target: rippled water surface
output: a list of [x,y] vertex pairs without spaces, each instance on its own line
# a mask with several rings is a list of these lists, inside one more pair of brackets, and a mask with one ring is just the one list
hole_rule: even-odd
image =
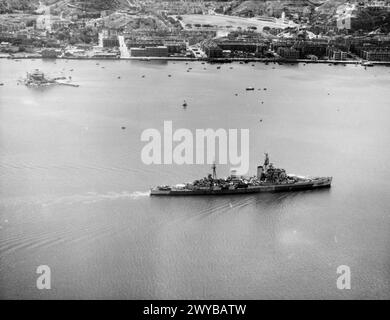
[[[364,69],[360,66],[231,64],[218,67],[197,62],[153,62],[97,61],[14,61],[2,59],[0,65],[0,126],[0,297],[13,299],[112,298],[213,298],[254,299],[297,298],[301,299],[390,298],[390,126],[390,68],[378,67]],[[183,128],[241,128],[250,130],[250,171],[254,172],[265,151],[269,152],[273,163],[295,174],[333,176],[333,187],[327,190],[290,193],[182,198],[152,198],[148,196],[148,187],[158,184],[171,184],[202,177],[210,171],[209,165],[145,165],[141,160],[141,132],[148,128],[163,129],[163,120],[172,120],[174,129]],[[50,74],[71,76],[81,87],[28,88],[16,82],[35,67]],[[52,276],[52,290],[40,291],[36,287],[38,265],[50,265]],[[352,275],[351,290],[338,290],[336,286],[338,265],[349,265]],[[225,176],[229,171],[229,166],[218,166],[218,175]],[[185,110],[181,106],[184,99],[189,103]],[[247,86],[253,86],[256,90],[246,92]]]

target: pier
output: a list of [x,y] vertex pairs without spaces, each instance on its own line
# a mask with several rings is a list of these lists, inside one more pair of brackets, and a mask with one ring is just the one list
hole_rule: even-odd
[[125,36],[119,35],[118,34],[119,48],[121,54],[121,58],[130,58],[130,53],[125,42],[124,37]]

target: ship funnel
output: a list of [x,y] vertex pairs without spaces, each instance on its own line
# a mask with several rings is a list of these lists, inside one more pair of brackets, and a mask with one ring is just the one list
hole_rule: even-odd
[[263,172],[263,166],[258,166],[257,169],[257,178],[261,179]]

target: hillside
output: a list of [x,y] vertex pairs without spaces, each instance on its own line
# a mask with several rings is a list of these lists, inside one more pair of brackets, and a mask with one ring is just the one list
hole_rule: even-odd
[[[81,10],[87,12],[96,12],[106,10],[111,10],[127,8],[129,3],[125,0],[41,0],[43,4],[59,8],[71,8]],[[40,0],[0,0],[0,14],[9,13],[20,11],[31,12],[37,9],[39,5]]]
[[26,12],[33,11],[37,8],[39,4],[39,0],[1,0],[0,3],[0,14],[8,13],[12,13],[18,11],[22,11]]
[[[234,15],[250,16],[258,14],[263,15],[276,16],[280,15],[283,10],[287,12],[292,11],[302,10],[302,8],[310,6],[316,7],[320,4],[324,3],[321,7],[325,10],[333,8],[339,3],[343,3],[347,0],[248,0],[238,0],[233,2],[230,8],[226,13]],[[71,8],[81,10],[87,12],[96,12],[106,10],[124,9],[128,8],[128,1],[124,0],[42,0],[41,2],[47,5],[55,5],[52,7],[63,8]],[[0,0],[0,13],[11,13],[17,11],[34,11],[39,5],[40,0]]]
[[121,1],[115,0],[72,0],[68,2],[68,3],[83,10],[88,12],[95,11],[99,11],[115,9],[119,8]]
[[261,15],[274,16],[279,17],[283,11],[287,13],[303,12],[304,8],[309,7],[313,7],[318,6],[319,0],[314,0],[310,1],[304,0],[252,0],[248,1],[237,1],[235,5],[233,5],[231,9],[228,13],[234,15],[246,16]]

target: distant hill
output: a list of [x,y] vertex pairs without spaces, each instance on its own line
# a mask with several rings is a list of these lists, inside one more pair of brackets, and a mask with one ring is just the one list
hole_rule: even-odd
[[24,11],[26,12],[35,10],[38,6],[40,1],[36,0],[1,0],[0,3],[0,14],[8,13],[12,13],[16,11]]
[[[128,2],[125,0],[41,0],[42,3],[46,5],[55,5],[61,7],[65,7],[69,5],[87,12],[94,12],[106,10],[112,10],[125,8],[128,6]],[[20,11],[33,11],[37,9],[39,5],[40,0],[0,0],[0,14],[5,13],[10,13]]]
[[302,11],[306,7],[315,7],[322,4],[325,1],[317,0],[251,0],[247,1],[237,1],[235,5],[231,9],[229,14],[236,15],[244,15],[248,16],[257,15],[280,16],[281,12],[286,11],[286,12],[293,11]]
[[11,13],[22,11],[26,12],[36,10],[41,2],[46,5],[51,5],[55,4],[59,7],[67,7],[69,3],[69,5],[74,7],[79,8],[85,11],[90,12],[122,8],[126,8],[128,6],[128,2],[125,0],[40,0],[0,0],[0,14]]
[[88,11],[101,11],[105,10],[118,9],[120,6],[122,2],[119,0],[70,0],[69,3],[83,10]]

